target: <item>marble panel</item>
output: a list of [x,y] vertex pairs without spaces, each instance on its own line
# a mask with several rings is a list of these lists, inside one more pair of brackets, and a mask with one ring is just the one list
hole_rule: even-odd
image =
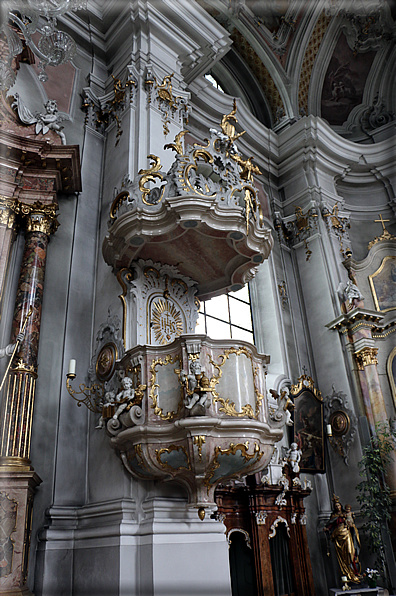
[[252,363],[252,361],[244,354],[230,354],[221,369],[222,375],[217,386],[217,391],[222,399],[228,399],[235,403],[236,411],[240,412],[243,406],[250,404],[254,412],[255,411],[256,401]]

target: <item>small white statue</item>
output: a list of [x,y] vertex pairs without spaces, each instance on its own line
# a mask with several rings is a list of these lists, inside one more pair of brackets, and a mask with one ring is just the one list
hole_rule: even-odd
[[34,115],[23,103],[18,93],[15,93],[14,97],[15,99],[12,105],[12,108],[17,108],[19,119],[26,125],[36,124],[35,130],[36,134],[40,133],[45,134],[50,130],[53,130],[61,139],[62,144],[66,146],[66,137],[62,131],[63,127],[59,124],[70,117],[66,114],[58,111],[57,103],[56,100],[48,100],[44,105],[46,112],[42,113],[38,112]]
[[[104,398],[104,402],[102,408],[108,407],[114,405],[115,401],[115,392],[113,391],[109,391],[105,393]],[[99,429],[100,429],[104,427],[104,419],[102,414],[99,419],[98,425],[94,428]]]
[[287,461],[289,464],[291,468],[294,473],[298,473],[300,471],[299,462],[301,458],[302,453],[301,449],[298,449],[298,447],[297,443],[293,442],[291,445],[290,449],[287,450],[286,455]]
[[119,416],[127,407],[130,402],[134,397],[135,393],[133,386],[133,381],[128,377],[124,377],[121,382],[122,390],[116,395],[115,400],[116,403],[119,403],[118,407],[114,415],[113,414],[113,419],[117,420]]
[[186,390],[186,398],[184,402],[186,409],[192,409],[197,404],[205,407],[207,396],[206,392],[199,392],[195,390],[200,387],[199,385],[199,381],[202,376],[202,371],[200,362],[197,360],[192,360],[189,365],[190,369],[190,374],[187,375],[185,371],[181,371],[180,377],[183,384],[185,384]]
[[286,425],[291,426],[293,425],[290,409],[294,409],[294,404],[289,395],[289,390],[286,386],[285,390],[282,391],[280,396],[275,390],[270,389],[269,391],[273,398],[277,400],[278,406],[276,410],[270,415],[271,419],[277,422],[280,422],[284,420]]
[[[11,356],[15,348],[16,344],[17,343],[15,343],[7,345],[5,348],[0,348],[0,358],[3,358],[7,356]],[[21,332],[16,336],[16,340],[17,342],[21,342],[25,336],[25,332]]]

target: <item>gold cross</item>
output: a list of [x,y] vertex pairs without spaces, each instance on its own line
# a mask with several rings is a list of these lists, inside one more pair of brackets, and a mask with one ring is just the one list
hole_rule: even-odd
[[377,222],[382,224],[383,228],[383,232],[387,231],[386,230],[385,226],[385,222],[389,222],[391,220],[384,220],[381,213],[380,215],[379,213],[379,220],[374,220],[375,224]]

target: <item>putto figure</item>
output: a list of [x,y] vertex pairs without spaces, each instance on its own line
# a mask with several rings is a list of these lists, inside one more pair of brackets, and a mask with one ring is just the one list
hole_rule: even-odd
[[70,117],[66,114],[58,111],[57,103],[56,100],[48,100],[44,105],[46,111],[45,113],[37,112],[35,115],[25,106],[18,93],[15,93],[12,108],[17,109],[19,119],[26,125],[36,124],[35,130],[36,134],[40,133],[45,134],[52,130],[61,138],[62,145],[66,145],[66,139],[65,135],[62,131],[63,127],[59,124]]

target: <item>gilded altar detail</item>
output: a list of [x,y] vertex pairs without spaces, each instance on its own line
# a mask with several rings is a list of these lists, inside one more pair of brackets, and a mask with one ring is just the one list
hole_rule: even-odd
[[355,353],[355,356],[358,367],[359,370],[363,370],[367,366],[374,365],[378,364],[377,356],[378,352],[378,348],[366,347]]
[[152,300],[151,311],[152,329],[157,343],[163,345],[169,343],[181,335],[183,331],[183,323],[180,311],[176,309],[175,305],[167,299],[160,298]]
[[53,204],[44,204],[39,201],[37,201],[31,205],[25,204],[21,204],[20,210],[21,214],[26,219],[26,232],[38,232],[49,235],[55,232],[59,226],[56,214],[57,210],[57,206]]

